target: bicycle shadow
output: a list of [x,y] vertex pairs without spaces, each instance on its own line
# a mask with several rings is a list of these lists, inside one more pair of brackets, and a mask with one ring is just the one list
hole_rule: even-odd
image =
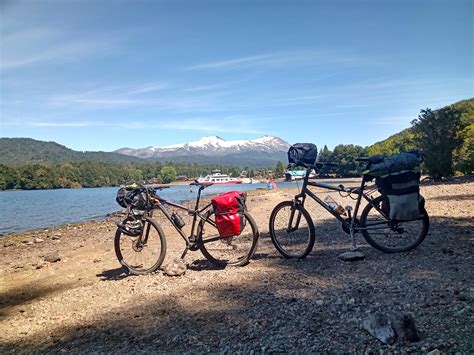
[[114,269],[106,270],[105,270],[98,274],[95,275],[100,278],[101,281],[109,281],[120,280],[128,277],[132,275],[123,267],[122,267]]
[[220,267],[211,263],[211,262],[207,260],[197,259],[199,260],[195,260],[188,264],[187,269],[189,270],[196,271],[217,270],[221,270],[225,268],[226,267]]

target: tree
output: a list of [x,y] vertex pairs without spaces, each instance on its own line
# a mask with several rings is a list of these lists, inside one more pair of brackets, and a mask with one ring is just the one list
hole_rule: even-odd
[[355,159],[365,154],[364,153],[364,148],[360,146],[351,144],[347,145],[340,144],[335,147],[332,156],[332,161],[339,165],[333,169],[338,175],[343,176],[356,176],[360,175],[360,168],[358,163]]
[[18,170],[14,167],[7,166],[2,164],[0,164],[0,190],[10,189],[14,189],[18,187],[19,187],[20,181]]
[[285,173],[285,169],[283,163],[280,161],[278,161],[275,168],[274,175],[276,178],[280,178],[283,177],[284,173]]
[[324,147],[320,152],[318,156],[318,161],[321,162],[329,162],[331,159],[332,152],[328,149],[326,145],[324,145]]
[[415,136],[415,141],[418,147],[421,148],[425,156],[425,166],[431,176],[435,179],[453,175],[454,171],[453,153],[462,146],[464,139],[464,130],[466,123],[461,119],[461,115],[459,111],[451,106],[448,106],[441,109],[434,111],[428,108],[421,111],[417,119],[413,120],[412,123]]
[[169,165],[167,165],[162,168],[160,172],[161,180],[162,182],[166,184],[171,182],[175,180],[177,175],[177,173],[174,167]]

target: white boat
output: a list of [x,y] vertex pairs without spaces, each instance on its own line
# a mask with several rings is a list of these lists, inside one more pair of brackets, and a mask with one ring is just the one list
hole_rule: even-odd
[[256,184],[261,183],[260,181],[252,178],[243,178],[241,180],[243,185],[244,184]]
[[226,184],[241,184],[242,182],[243,181],[237,178],[233,178],[226,174],[222,174],[219,170],[213,170],[210,175],[208,175],[204,177],[200,176],[197,180],[197,182],[201,183]]

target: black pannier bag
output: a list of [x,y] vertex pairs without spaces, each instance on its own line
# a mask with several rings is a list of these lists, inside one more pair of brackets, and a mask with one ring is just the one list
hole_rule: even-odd
[[418,219],[424,208],[424,198],[419,194],[420,174],[421,173],[412,171],[412,172],[393,173],[384,177],[376,177],[376,184],[381,194],[385,197],[385,201],[383,201],[382,209],[389,215],[390,219],[397,221],[408,221]]
[[146,209],[147,204],[146,195],[138,189],[130,190],[124,187],[118,190],[116,196],[116,202],[124,208],[128,208],[129,206],[134,209],[142,210]]
[[290,164],[301,165],[311,165],[315,163],[317,156],[317,148],[315,144],[309,143],[297,143],[292,145],[289,149],[287,154],[288,156],[288,161]]
[[384,158],[381,162],[371,165],[365,174],[370,177],[375,177],[375,181],[381,195],[385,197],[381,208],[389,215],[390,219],[397,221],[408,221],[418,219],[424,209],[424,198],[419,194],[420,176],[419,167],[422,161],[422,156],[417,150],[411,152],[403,153],[390,157]]

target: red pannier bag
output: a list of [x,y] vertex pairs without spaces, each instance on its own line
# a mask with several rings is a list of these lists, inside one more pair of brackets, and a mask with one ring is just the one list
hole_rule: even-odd
[[245,219],[243,214],[246,209],[245,201],[246,199],[246,192],[232,191],[216,196],[211,200],[215,213],[215,221],[221,238],[236,236],[241,234],[245,226]]

